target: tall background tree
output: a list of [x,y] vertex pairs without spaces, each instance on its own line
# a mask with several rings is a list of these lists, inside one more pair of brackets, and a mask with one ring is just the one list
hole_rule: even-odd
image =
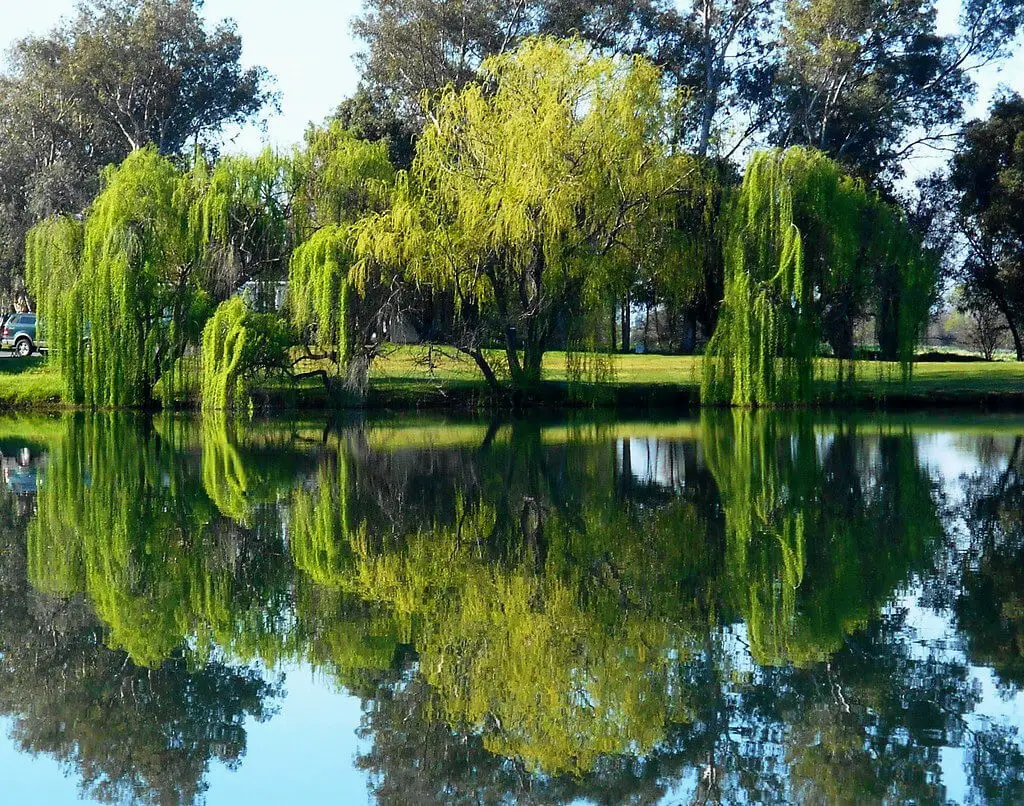
[[0,78],[0,239],[0,307],[8,310],[17,298],[24,304],[21,268],[24,236],[33,223],[51,215],[80,213],[99,189],[99,170],[150,144],[168,156],[199,147],[215,146],[226,124],[244,124],[275,100],[265,68],[242,68],[241,41],[233,22],[224,21],[211,26],[204,20],[202,0],[89,0],[80,4],[75,15],[44,36],[17,41],[9,56],[7,72]]
[[965,249],[960,271],[964,291],[974,308],[994,307],[1006,318],[1018,360],[1024,360],[1024,98],[1015,93],[996,100],[987,119],[974,121],[965,130],[962,146],[954,158],[950,179],[955,205],[951,223],[961,237]]
[[779,59],[772,91],[761,98],[772,109],[764,115],[773,121],[767,133],[776,145],[812,145],[841,163],[844,167],[875,185],[887,186],[903,175],[907,158],[925,146],[949,141],[973,92],[972,72],[1004,56],[1020,27],[1024,6],[1017,0],[969,0],[962,6],[959,33],[943,36],[937,27],[936,7],[932,0],[790,0],[785,6]]

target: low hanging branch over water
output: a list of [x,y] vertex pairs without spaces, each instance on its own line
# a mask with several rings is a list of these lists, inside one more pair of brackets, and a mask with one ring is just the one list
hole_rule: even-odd
[[[704,402],[745,406],[804,404],[812,402],[815,364],[823,339],[831,342],[838,358],[852,358],[852,322],[875,303],[884,345],[909,373],[915,342],[926,320],[935,287],[935,264],[901,214],[842,171],[838,165],[819,152],[801,147],[756,153],[747,168],[740,192],[731,207],[725,255],[725,294],[718,325],[706,351],[702,395]],[[837,333],[829,329],[838,318],[842,326]]]

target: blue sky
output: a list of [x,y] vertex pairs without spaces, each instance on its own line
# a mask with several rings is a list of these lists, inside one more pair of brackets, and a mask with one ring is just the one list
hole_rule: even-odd
[[[350,20],[361,8],[361,0],[206,0],[205,12],[208,19],[217,20],[228,17],[235,20],[243,40],[243,60],[249,64],[263,64],[274,74],[281,97],[281,114],[268,120],[267,138],[275,145],[287,145],[299,141],[308,122],[321,120],[333,111],[339,101],[353,92],[359,78],[353,58],[357,45],[350,33]],[[75,9],[75,0],[0,0],[0,45],[5,52],[13,41],[26,35],[44,33]],[[260,131],[252,129],[240,133],[234,145],[240,150],[256,150],[265,138]]]
[[[352,93],[359,78],[352,58],[359,46],[350,33],[350,22],[361,6],[361,0],[206,0],[205,8],[208,19],[234,18],[244,41],[244,62],[265,65],[276,77],[281,97],[281,114],[269,118],[266,134],[253,127],[233,134],[233,150],[256,151],[264,142],[283,147],[300,140],[307,123],[324,119],[342,99]],[[3,9],[0,43],[3,49],[20,36],[45,32],[74,9],[75,0],[0,0]],[[1024,46],[1011,61],[978,75],[980,92],[971,114],[982,114],[998,84],[1024,92]],[[949,31],[955,26],[959,7],[959,0],[939,0],[940,27]]]

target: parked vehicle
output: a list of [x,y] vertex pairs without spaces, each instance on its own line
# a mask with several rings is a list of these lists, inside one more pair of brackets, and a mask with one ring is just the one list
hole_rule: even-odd
[[0,334],[0,349],[10,350],[20,357],[28,357],[37,352],[43,352],[47,349],[45,342],[37,340],[37,317],[35,313],[18,313],[9,317]]

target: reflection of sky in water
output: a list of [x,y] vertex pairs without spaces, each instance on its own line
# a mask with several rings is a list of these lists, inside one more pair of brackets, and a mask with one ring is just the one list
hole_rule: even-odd
[[[968,730],[967,736],[989,724],[1002,724],[1012,728],[1020,745],[1024,748],[1024,736],[1019,733],[1024,716],[1024,692],[1011,693],[999,688],[993,669],[969,664],[951,614],[922,604],[923,589],[916,583],[911,588],[896,595],[890,606],[907,611],[902,636],[910,648],[910,656],[922,660],[932,659],[965,664],[970,678],[970,685],[980,696],[973,712],[960,716]],[[963,479],[984,469],[984,463],[975,450],[974,438],[956,433],[941,432],[915,434],[918,461],[940,488],[948,508],[959,506],[965,501]],[[628,450],[628,465],[633,478],[641,484],[652,484],[671,490],[685,487],[686,482],[677,443],[654,438],[632,438],[617,441],[617,457],[622,468]],[[969,794],[966,766],[968,748],[943,746],[940,756],[943,783],[950,802],[963,802]],[[750,657],[744,637],[747,628],[741,624],[731,629],[733,651],[729,653],[735,660],[738,669],[751,673],[757,667]],[[691,770],[692,775],[676,782],[667,793],[664,803],[692,801],[698,787],[697,772]],[[959,516],[948,514],[944,523],[959,545],[966,539],[968,527]],[[860,458],[870,462],[873,458],[872,445],[862,445]],[[819,436],[819,452],[823,452],[832,437],[826,434]],[[1012,443],[1013,437],[1001,436],[1002,443]],[[1005,463],[1005,453],[999,456]],[[1009,444],[1003,446],[1009,452]]]
[[[291,666],[285,670],[287,696],[281,700],[279,712],[265,722],[246,721],[247,751],[237,770],[230,770],[216,760],[211,762],[207,780],[210,786],[205,799],[208,804],[341,804],[366,802],[367,775],[352,764],[361,743],[355,734],[361,717],[359,699],[336,690],[328,683],[319,681],[308,666]],[[60,764],[48,755],[31,756],[18,750],[13,742],[0,741],[0,773],[3,793],[0,802],[8,804],[80,804],[77,788],[77,771],[62,772]],[[9,735],[13,720],[0,720],[0,730]]]
[[[356,755],[369,751],[369,741],[356,736],[363,716],[359,698],[342,692],[303,663],[284,667],[286,695],[279,703],[279,711],[263,723],[246,720],[247,750],[236,770],[230,770],[217,760],[210,761],[206,802],[211,804],[260,803],[357,803],[366,801],[370,782],[368,773],[355,767]],[[1024,719],[1024,695],[1002,691],[991,668],[970,665],[951,613],[925,605],[925,580],[914,579],[887,604],[885,610],[905,612],[900,635],[913,659],[966,664],[970,684],[979,697],[970,712],[962,716],[967,747],[941,747],[939,757],[945,794],[950,801],[961,802],[972,793],[967,776],[972,733],[995,724],[1017,729]],[[964,501],[964,477],[986,468],[971,435],[926,431],[916,436],[917,458],[944,494],[944,523],[952,545],[962,545],[969,526],[951,512]],[[31,756],[19,750],[15,741],[0,741],[0,770],[5,802],[77,803],[78,772],[64,769],[50,755]],[[660,439],[633,438],[616,442],[616,463],[638,482],[677,491],[687,488],[685,454],[700,456],[700,442],[685,443]],[[726,700],[742,696],[734,682],[758,676],[759,668],[751,656],[746,626],[739,624],[724,629],[720,635],[730,669],[723,670]],[[663,803],[691,802],[699,787],[701,768],[688,765],[681,777],[669,782]],[[767,743],[760,749],[764,766],[784,766],[786,750],[776,724]],[[870,465],[877,460],[878,447],[868,428],[864,442],[858,446],[857,461]],[[737,716],[730,724],[729,741],[742,745],[754,731]],[[1004,462],[1010,437],[1002,436],[997,457]],[[819,452],[825,452],[831,437],[826,433],[817,435]],[[0,728],[10,734],[14,723],[8,717]],[[1018,734],[1015,740],[1024,747],[1024,738]]]

